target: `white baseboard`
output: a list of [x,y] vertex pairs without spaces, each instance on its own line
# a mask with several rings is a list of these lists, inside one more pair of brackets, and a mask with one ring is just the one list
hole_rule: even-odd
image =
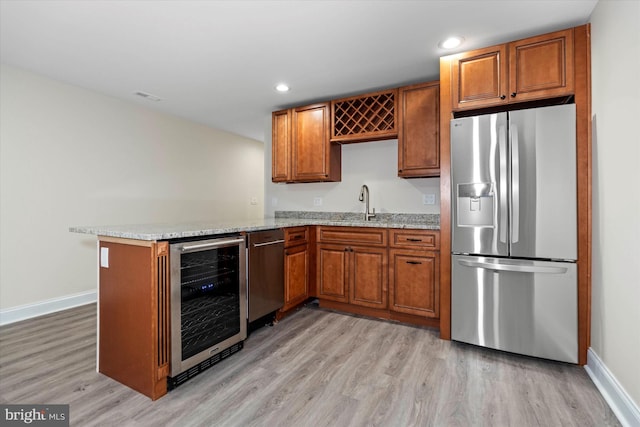
[[584,368],[620,422],[625,427],[635,427],[640,426],[640,408],[631,398],[613,375],[592,348],[589,347],[587,355],[587,364]]
[[88,291],[81,293],[75,294],[43,301],[31,304],[0,310],[0,326],[9,324],[55,312],[64,310],[78,306],[96,302],[97,298],[97,291]]

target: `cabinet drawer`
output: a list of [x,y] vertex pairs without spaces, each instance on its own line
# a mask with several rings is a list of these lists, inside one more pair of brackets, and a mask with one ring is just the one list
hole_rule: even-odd
[[306,244],[308,241],[308,227],[291,227],[284,229],[284,233],[285,247],[291,247],[297,245]]
[[416,249],[419,248],[425,248],[438,250],[440,247],[440,235],[439,231],[427,230],[399,229],[390,230],[391,234],[391,239],[390,246],[392,247]]
[[355,227],[318,227],[317,238],[320,243],[336,243],[360,245],[375,246],[387,246],[387,229]]

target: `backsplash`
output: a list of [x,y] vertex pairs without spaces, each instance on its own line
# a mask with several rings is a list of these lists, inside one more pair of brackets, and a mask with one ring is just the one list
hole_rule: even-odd
[[[357,221],[363,219],[363,213],[347,212],[329,212],[307,211],[275,211],[275,218],[315,219],[333,221]],[[401,213],[376,213],[376,215],[371,221],[394,223],[419,224],[423,224],[436,226],[440,225],[440,214],[423,214]]]

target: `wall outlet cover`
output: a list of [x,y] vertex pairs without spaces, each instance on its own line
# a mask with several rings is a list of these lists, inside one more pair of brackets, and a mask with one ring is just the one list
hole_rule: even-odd
[[423,204],[426,205],[435,205],[435,194],[424,194],[423,197]]

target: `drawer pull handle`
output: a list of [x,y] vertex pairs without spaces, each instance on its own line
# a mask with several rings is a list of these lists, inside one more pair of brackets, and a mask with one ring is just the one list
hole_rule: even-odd
[[303,238],[303,236],[301,235],[296,235],[291,239],[296,240],[298,240]]
[[422,264],[422,262],[414,261],[406,261],[407,264],[418,265]]
[[414,238],[407,238],[407,241],[416,242],[422,242],[422,239]]

